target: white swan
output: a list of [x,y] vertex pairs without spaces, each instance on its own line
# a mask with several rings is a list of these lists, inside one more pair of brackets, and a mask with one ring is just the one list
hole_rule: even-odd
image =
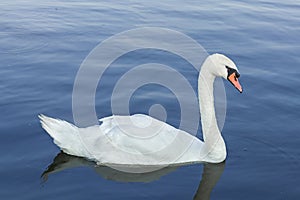
[[[95,161],[101,165],[110,164],[123,165],[168,165],[172,164],[177,165],[193,162],[205,162],[218,163],[224,161],[226,157],[226,148],[225,143],[218,128],[215,113],[213,91],[213,84],[216,77],[218,76],[228,80],[242,93],[242,88],[238,81],[239,75],[237,68],[233,61],[221,54],[214,54],[209,56],[202,65],[198,80],[198,88],[201,119],[204,142],[184,131],[175,128],[163,122],[146,115],[140,114],[129,116],[112,116],[100,119],[102,124],[84,128],[79,128],[65,121],[44,116],[39,114],[42,126],[49,134],[54,139],[54,143],[60,147],[64,152],[68,154],[86,158]],[[143,130],[143,136],[150,136],[141,138],[133,137],[130,133],[136,133]]]

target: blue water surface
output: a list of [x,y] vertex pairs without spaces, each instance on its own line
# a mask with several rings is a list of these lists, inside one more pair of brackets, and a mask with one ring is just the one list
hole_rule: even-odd
[[[296,1],[265,0],[261,1],[176,1],[132,1],[120,3],[109,1],[100,1],[88,0],[83,2],[74,0],[54,1],[22,0],[12,1],[5,0],[0,2],[0,144],[0,199],[7,199],[117,199],[200,199],[209,196],[205,192],[209,191],[211,199],[298,199],[300,195],[300,162],[299,135],[300,94],[299,90],[300,38],[300,3]],[[244,88],[243,94],[239,94],[229,83],[225,82],[227,101],[227,116],[222,132],[227,145],[228,156],[225,164],[217,166],[199,164],[167,169],[157,174],[131,177],[108,168],[95,168],[93,164],[85,160],[61,154],[56,160],[62,164],[71,163],[70,168],[40,177],[60,151],[40,126],[37,115],[42,113],[72,122],[72,90],[77,71],[85,58],[94,47],[107,38],[123,31],[141,27],[162,27],[182,32],[197,41],[210,53],[223,53],[234,60],[241,73],[240,81]],[[154,61],[169,65],[179,69],[187,69],[183,73],[196,90],[198,73],[184,60],[162,51],[141,51],[132,53],[114,64],[122,71],[126,67]],[[161,104],[168,108],[168,122],[178,127],[178,102],[172,98],[168,99],[169,90],[156,86],[156,91],[146,86],[136,92],[137,99],[133,99],[134,105],[130,107],[132,113],[141,112],[147,113],[152,104]],[[116,77],[112,68],[104,79],[108,89],[99,91],[96,96],[96,110],[99,118],[110,115],[112,111],[109,105],[111,86]],[[207,181],[214,186],[207,190]],[[157,100],[163,94],[168,97]],[[50,168],[59,168],[59,163]]]

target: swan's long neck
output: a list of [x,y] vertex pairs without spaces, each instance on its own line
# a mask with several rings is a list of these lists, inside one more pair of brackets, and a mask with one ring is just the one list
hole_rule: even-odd
[[198,80],[198,87],[199,101],[201,118],[202,130],[205,146],[210,149],[214,149],[220,153],[219,150],[226,154],[225,144],[222,137],[219,129],[217,123],[214,104],[214,81],[216,77],[211,71],[215,67],[210,59],[206,59],[206,60],[202,66],[201,69]]

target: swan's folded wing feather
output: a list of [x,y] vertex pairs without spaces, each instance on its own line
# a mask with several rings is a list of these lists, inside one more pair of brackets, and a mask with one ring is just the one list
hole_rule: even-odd
[[[161,164],[169,164],[179,159],[184,153],[188,152],[190,147],[200,142],[198,139],[187,133],[171,126],[161,121],[145,115],[137,114],[139,115],[127,116],[113,116],[101,119],[102,124],[99,126],[102,137],[92,138],[91,137],[89,147],[93,148],[92,153],[98,161],[102,161],[103,163],[136,164],[154,165]],[[189,153],[189,156],[184,156],[188,161],[195,159],[198,155]],[[199,152],[199,147],[196,151]]]

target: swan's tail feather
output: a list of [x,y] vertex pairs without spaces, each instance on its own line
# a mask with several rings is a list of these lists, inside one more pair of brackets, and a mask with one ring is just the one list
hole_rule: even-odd
[[61,150],[68,154],[77,156],[86,157],[88,156],[86,151],[84,151],[84,147],[80,139],[79,132],[79,128],[74,125],[62,120],[58,119],[51,118],[41,114],[41,115],[38,116],[40,120],[42,126],[47,133],[52,137],[55,144],[61,148]]

